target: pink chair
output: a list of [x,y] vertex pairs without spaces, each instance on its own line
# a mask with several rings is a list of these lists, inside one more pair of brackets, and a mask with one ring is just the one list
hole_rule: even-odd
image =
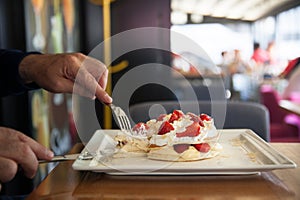
[[300,142],[300,136],[299,138],[300,128],[300,118],[297,116],[286,111],[279,106],[279,102],[281,99],[280,95],[277,92],[271,85],[262,85],[260,89],[261,101],[261,103],[265,105],[268,108],[270,116],[270,130],[271,142]]

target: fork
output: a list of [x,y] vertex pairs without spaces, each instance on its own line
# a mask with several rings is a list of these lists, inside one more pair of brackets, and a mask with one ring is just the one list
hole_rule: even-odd
[[133,133],[130,121],[127,115],[124,110],[120,107],[113,104],[111,104],[107,105],[111,108],[113,115],[117,118],[118,126],[120,127],[121,131],[128,135],[129,133],[129,136],[140,139],[144,137],[145,136],[138,135],[134,135],[134,133]]
[[115,117],[116,118],[117,118],[118,125],[123,132],[131,132],[132,129],[130,121],[127,115],[121,107],[117,106],[116,106],[113,104],[109,104],[108,106],[110,107],[113,112],[113,113]]

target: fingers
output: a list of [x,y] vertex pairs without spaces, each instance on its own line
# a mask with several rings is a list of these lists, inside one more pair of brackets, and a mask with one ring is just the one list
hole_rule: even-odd
[[64,88],[61,92],[72,92],[79,95],[93,99],[93,98],[97,97],[101,101],[107,104],[112,102],[111,98],[105,91],[107,83],[108,71],[105,65],[98,60],[91,57],[80,54],[71,54],[73,59],[70,60],[67,65],[68,70],[66,70],[67,73],[65,74],[66,80],[61,80],[60,87],[58,88]]
[[29,178],[33,178],[37,170],[38,164],[37,158],[31,148],[26,144],[22,142],[14,141],[9,143],[11,144],[10,145],[6,146],[5,150],[2,146],[0,150],[1,152],[1,157],[12,160],[20,165],[24,171],[24,174]]
[[19,137],[20,141],[24,142],[17,148],[22,151],[19,154],[24,156],[21,156],[21,159],[15,158],[20,164],[24,171],[24,174],[29,178],[33,178],[36,173],[38,165],[38,160],[36,159],[50,160],[54,157],[54,153],[34,140],[26,136],[27,135],[20,134]]
[[99,83],[95,78],[95,74],[92,74],[84,68],[83,68],[81,69],[80,69],[76,77],[75,83],[73,91],[77,94],[87,97],[92,98],[95,96],[101,101],[104,103],[108,104],[112,102],[112,98],[107,94],[105,90],[107,79],[107,74],[108,74],[107,70],[105,70],[100,78]]
[[98,84],[95,78],[87,71],[83,68],[81,69],[80,69],[76,77],[74,84],[73,92],[82,96],[92,98],[95,96],[95,92]]
[[105,89],[107,85],[108,75],[108,70],[105,70],[99,80],[98,83],[103,89]]
[[0,176],[3,176],[3,180],[7,180],[14,176],[16,172],[18,164],[23,170],[25,175],[29,178],[33,178],[36,173],[38,166],[38,158],[42,159],[49,160],[53,157],[53,153],[49,150],[35,141],[23,134],[17,131],[11,129],[5,128],[1,128],[0,141],[1,139],[0,152],[0,156],[1,160],[0,161],[1,167],[5,168],[7,166],[11,167],[10,171],[6,169],[8,175],[3,175],[4,171],[0,170]]
[[18,168],[18,166],[16,162],[10,159],[4,158],[5,157],[0,157],[0,182],[4,183],[9,181],[12,180],[17,172]]
[[38,159],[49,160],[53,159],[54,153],[48,149],[31,138],[25,135],[21,134],[19,136],[20,140],[29,146]]
[[15,149],[15,153],[12,155],[10,155],[12,159],[13,159],[18,163],[19,163],[21,167],[24,171],[25,176],[29,178],[33,178],[36,173],[38,166],[38,162],[37,158],[35,154],[28,144],[24,143],[19,143],[18,146],[14,145],[12,145],[13,149]]
[[[98,60],[95,59],[90,57],[87,57],[83,64],[83,68],[86,70],[80,70],[80,72],[85,73],[87,73],[87,76],[82,76],[88,78],[82,81],[86,81],[87,84],[92,84],[87,86],[93,89],[93,96],[95,96],[101,101],[108,104],[112,102],[112,98],[105,92],[105,89],[107,85],[108,74],[108,70],[104,64]],[[90,75],[92,77],[87,77]]]
[[[105,65],[98,60],[80,53],[70,53],[66,54],[56,54],[52,55],[50,54],[42,56],[36,57],[34,59],[41,59],[38,65],[33,68],[32,71],[39,69],[39,73],[35,72],[30,73],[32,76],[34,81],[42,87],[47,90],[51,92],[58,93],[75,93],[85,97],[92,98],[97,97],[101,102],[108,104],[112,102],[111,97],[105,92],[106,84],[107,86],[108,71]],[[32,66],[32,64],[28,66]]]
[[[94,80],[92,84],[94,85],[90,87],[83,84],[87,84],[85,83],[75,83],[73,92],[82,96],[87,97],[91,99],[94,99],[95,97],[102,102],[106,104],[108,104],[112,103],[112,99],[103,88],[98,85],[98,83]],[[94,88],[96,89],[91,90],[89,89]]]
[[112,101],[111,97],[104,91],[107,85],[108,71],[106,66],[98,60],[80,53],[67,53],[63,54],[48,54],[36,56],[26,56],[20,65],[20,76],[26,81],[33,81],[43,88],[51,92],[58,93],[66,92],[70,93],[74,92],[80,95],[91,98],[97,97],[101,101],[105,103],[111,103]]
[[32,146],[32,144],[29,144],[25,142],[21,142],[15,141],[14,143],[9,145],[5,150],[1,149],[2,155],[4,157],[12,160],[19,164],[23,170],[25,175],[29,178],[33,178],[35,176],[38,166],[38,162],[37,158],[45,159],[49,160],[50,159],[50,155],[48,155],[44,149],[45,148],[39,148],[36,146]]
[[103,102],[103,103],[108,104],[112,103],[113,100],[112,99],[106,92],[107,91],[103,90],[100,86],[98,87],[97,87],[95,95],[97,99],[98,99]]

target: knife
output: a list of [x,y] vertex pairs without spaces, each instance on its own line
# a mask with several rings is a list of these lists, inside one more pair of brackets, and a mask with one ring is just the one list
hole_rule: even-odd
[[59,155],[55,156],[50,160],[41,160],[37,161],[41,164],[42,163],[44,163],[56,162],[65,161],[72,160],[76,160],[80,154],[67,154],[65,155]]

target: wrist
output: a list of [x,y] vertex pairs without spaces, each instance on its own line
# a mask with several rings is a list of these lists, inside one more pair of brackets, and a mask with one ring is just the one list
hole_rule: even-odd
[[28,84],[34,82],[33,75],[34,71],[35,73],[34,67],[37,63],[36,64],[37,60],[36,57],[41,55],[34,54],[30,54],[26,56],[22,59],[22,60],[19,65],[19,73],[20,77],[22,80],[24,84]]

